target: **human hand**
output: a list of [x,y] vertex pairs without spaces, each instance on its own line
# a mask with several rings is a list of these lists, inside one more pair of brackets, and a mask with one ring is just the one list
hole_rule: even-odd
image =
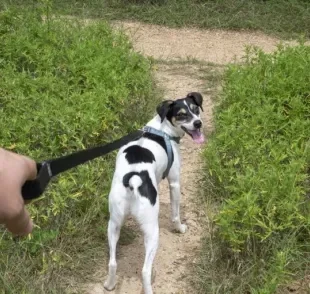
[[35,180],[37,172],[36,163],[30,158],[10,152],[0,148],[0,223],[5,225],[7,229],[15,235],[24,236],[30,233],[33,228],[33,223],[25,207],[25,203],[22,197],[21,192],[22,187],[27,180]]

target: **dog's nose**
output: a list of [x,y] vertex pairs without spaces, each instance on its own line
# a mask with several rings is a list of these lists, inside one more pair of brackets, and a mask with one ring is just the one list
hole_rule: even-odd
[[197,129],[201,128],[202,124],[203,123],[199,120],[196,120],[196,122],[195,120],[193,124],[196,129]]

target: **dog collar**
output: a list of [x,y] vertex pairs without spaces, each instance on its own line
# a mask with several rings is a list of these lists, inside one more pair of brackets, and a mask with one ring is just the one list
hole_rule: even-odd
[[171,136],[164,132],[154,128],[152,127],[146,126],[141,130],[144,132],[145,132],[157,135],[163,137],[165,139],[171,140],[176,142],[178,144],[180,143],[180,139],[182,138],[178,137],[175,137]]
[[146,133],[154,134],[163,138],[166,145],[167,154],[168,158],[168,164],[166,169],[163,175],[163,179],[167,177],[168,175],[173,162],[173,152],[172,148],[171,141],[175,141],[178,145],[180,141],[180,137],[175,137],[171,136],[164,132],[154,128],[153,127],[145,126],[142,130]]

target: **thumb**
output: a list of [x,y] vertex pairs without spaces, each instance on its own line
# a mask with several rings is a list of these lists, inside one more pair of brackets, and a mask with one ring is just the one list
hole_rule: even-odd
[[34,180],[36,178],[37,174],[37,167],[36,162],[28,157],[24,156],[21,157],[24,159],[24,179],[23,179],[24,181],[29,180]]

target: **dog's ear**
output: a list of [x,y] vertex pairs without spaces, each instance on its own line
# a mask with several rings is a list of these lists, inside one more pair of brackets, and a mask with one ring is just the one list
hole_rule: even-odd
[[202,104],[203,100],[203,99],[202,95],[198,92],[191,92],[193,93],[189,93],[187,96],[187,98],[192,98],[197,106],[199,106],[203,112]]
[[174,101],[172,100],[164,100],[164,101],[160,103],[157,107],[157,112],[161,119],[161,121],[162,123],[168,113],[170,109],[170,108]]

